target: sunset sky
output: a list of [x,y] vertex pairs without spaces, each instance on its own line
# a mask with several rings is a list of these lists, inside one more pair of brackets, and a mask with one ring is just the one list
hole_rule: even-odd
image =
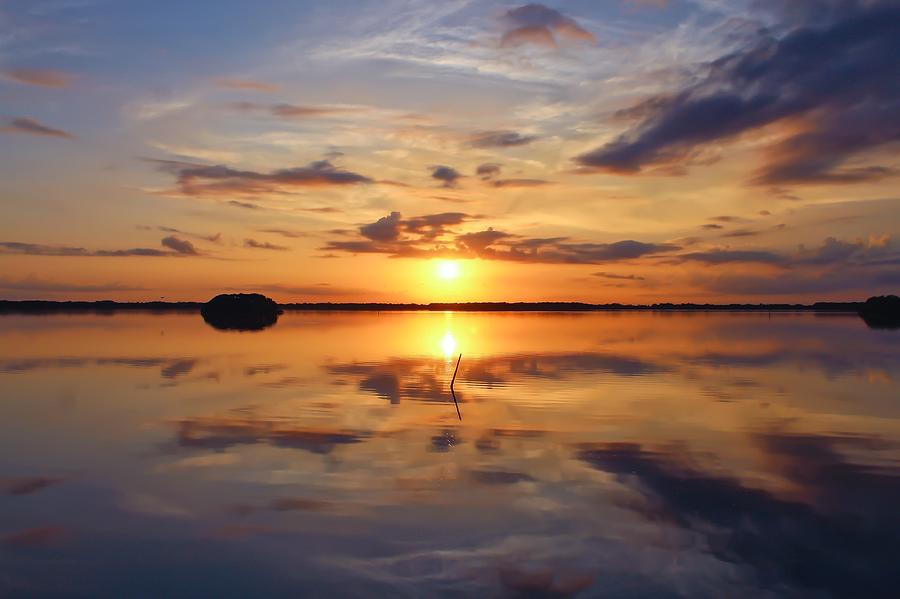
[[260,291],[280,301],[496,301],[685,302],[856,300],[900,289],[900,61],[900,2],[889,0],[564,0],[539,4],[474,0],[288,0],[163,2],[144,0],[0,0],[0,299],[204,300],[223,291]]

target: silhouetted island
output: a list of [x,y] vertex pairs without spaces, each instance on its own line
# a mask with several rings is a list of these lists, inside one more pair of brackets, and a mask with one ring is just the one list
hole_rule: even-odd
[[900,297],[893,295],[872,297],[862,304],[858,312],[869,327],[881,329],[900,329]]
[[261,294],[244,294],[222,294],[215,297],[201,307],[201,314],[205,322],[216,329],[244,331],[260,330],[274,325],[282,311],[275,301]]

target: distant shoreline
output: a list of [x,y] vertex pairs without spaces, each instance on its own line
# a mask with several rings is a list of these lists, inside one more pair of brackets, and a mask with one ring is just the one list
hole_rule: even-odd
[[[439,312],[447,311],[468,312],[604,312],[644,311],[667,312],[788,312],[857,313],[865,302],[818,302],[811,304],[708,304],[686,303],[623,304],[619,303],[595,304],[576,302],[478,302],[456,303],[341,303],[317,302],[313,303],[292,303],[278,304],[285,311],[334,312]],[[170,312],[199,313],[205,302],[147,302],[8,300],[0,300],[0,314],[100,313],[105,314],[117,312]]]

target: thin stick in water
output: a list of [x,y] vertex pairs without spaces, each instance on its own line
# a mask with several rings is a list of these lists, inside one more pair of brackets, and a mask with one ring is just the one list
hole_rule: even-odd
[[451,394],[454,400],[459,419],[461,422],[461,415],[457,399],[455,393],[454,389],[454,385],[462,355],[460,353],[454,372],[450,385]]

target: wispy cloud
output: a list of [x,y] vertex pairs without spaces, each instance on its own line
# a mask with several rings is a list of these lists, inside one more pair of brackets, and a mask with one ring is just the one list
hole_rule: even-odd
[[472,135],[468,142],[472,147],[481,148],[497,148],[521,146],[529,144],[537,139],[537,136],[531,135],[523,135],[514,131],[482,131]]
[[41,69],[18,68],[0,71],[0,77],[19,83],[49,88],[64,88],[69,86],[74,79],[73,75],[64,71]]
[[33,119],[21,117],[10,120],[5,127],[0,127],[0,132],[16,133],[47,137],[54,137],[66,139],[74,139],[73,135],[63,130],[47,126]]
[[597,40],[593,34],[582,27],[573,19],[564,15],[558,11],[540,4],[533,3],[509,10],[502,16],[508,27],[502,36],[500,44],[503,47],[514,47],[528,44],[557,49],[560,43],[584,43],[595,44]]
[[243,91],[250,91],[268,93],[272,93],[280,90],[281,86],[275,84],[252,80],[232,78],[219,78],[214,81],[219,86],[228,89]]
[[277,117],[287,119],[302,119],[328,117],[364,112],[368,108],[356,106],[322,106],[298,105],[285,103],[269,104],[263,104],[245,101],[228,104],[232,109],[244,112],[262,112]]
[[0,290],[9,291],[43,293],[97,293],[145,290],[141,287],[116,283],[100,284],[86,284],[62,282],[43,279],[31,276],[18,279],[0,277]]
[[15,254],[41,256],[76,257],[176,257],[197,256],[201,255],[191,243],[169,235],[161,240],[161,245],[168,250],[149,248],[135,248],[110,250],[100,249],[92,250],[82,247],[39,244],[19,242],[0,242],[0,254]]
[[166,160],[151,160],[163,171],[176,176],[176,191],[181,195],[197,197],[226,197],[230,195],[255,196],[282,193],[301,188],[339,186],[373,183],[372,179],[363,175],[342,169],[325,160],[314,162],[306,166],[275,170],[267,173],[247,170],[240,170],[220,165],[208,165]]

